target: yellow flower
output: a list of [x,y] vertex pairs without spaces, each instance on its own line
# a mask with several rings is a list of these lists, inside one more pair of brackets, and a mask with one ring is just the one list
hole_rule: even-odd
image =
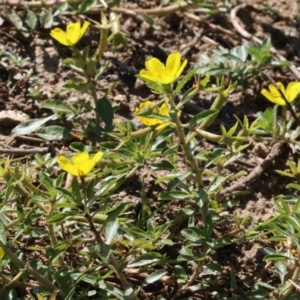
[[[290,82],[287,87],[285,90],[285,88],[281,82],[277,82],[276,84],[280,89],[287,100],[289,102],[291,102],[295,100],[300,92],[300,82]],[[262,90],[261,93],[264,96],[270,101],[278,105],[285,106],[286,104],[285,100],[283,98],[280,93],[273,84],[271,84],[267,87],[269,87],[269,91],[265,89]]]
[[85,21],[82,27],[79,21],[78,22],[69,24],[67,27],[66,31],[61,30],[63,29],[58,28],[54,28],[50,33],[51,37],[55,39],[60,43],[66,46],[72,46],[76,44],[82,37],[87,29],[90,23]]
[[102,152],[99,152],[94,155],[92,159],[91,160],[87,151],[83,151],[85,152],[74,154],[70,162],[65,156],[61,156],[58,158],[58,162],[61,168],[62,169],[67,172],[75,176],[84,176],[90,173],[94,167],[97,162],[102,158],[103,154]]
[[[148,108],[151,109],[154,105],[154,103],[150,101],[146,101],[141,103],[140,103],[139,107],[136,108],[134,114],[138,119],[140,119],[142,123],[146,126],[154,126],[160,124],[162,124],[156,127],[155,126],[155,130],[160,130],[168,126],[170,122],[166,121],[156,118],[149,117],[137,115],[137,113],[144,109]],[[152,110],[152,112],[159,114],[163,116],[169,116],[169,109],[165,103],[159,108],[155,107]]]
[[187,63],[186,59],[181,65],[181,55],[178,51],[169,55],[167,59],[166,66],[160,61],[156,58],[152,58],[146,61],[145,65],[147,69],[142,69],[139,74],[143,78],[156,82],[163,84],[168,84],[174,82],[181,74]]

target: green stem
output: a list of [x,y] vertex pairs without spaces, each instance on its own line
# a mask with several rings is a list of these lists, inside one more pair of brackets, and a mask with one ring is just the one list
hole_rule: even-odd
[[[110,263],[117,274],[121,282],[123,287],[125,290],[131,287],[130,283],[128,282],[126,277],[119,265],[113,253],[110,253],[108,258]],[[93,219],[89,214],[87,211],[85,214],[85,217],[88,222],[90,226],[90,228],[93,233],[98,244],[101,245],[105,244],[101,236],[97,230],[94,224]],[[133,298],[134,300],[138,300],[138,299],[134,294]]]
[[92,85],[91,86],[91,90],[90,88],[92,99],[93,97],[95,111],[96,117],[95,122],[97,127],[101,126],[100,125],[100,117],[97,111],[97,107],[98,99],[95,86],[90,77],[88,77],[88,84]]
[[[100,60],[106,48],[107,44],[108,35],[109,31],[109,28],[101,28],[101,31],[99,39],[99,44],[97,49],[94,55],[95,60],[98,61]],[[107,21],[105,16],[103,12],[101,12],[101,24],[107,25]]]
[[82,185],[82,190],[84,194],[84,209],[88,209],[88,205],[87,192],[85,178],[85,176],[80,176],[80,180]]
[[[174,120],[173,120],[176,126],[177,135],[178,135],[183,152],[184,155],[188,161],[195,175],[197,185],[199,189],[203,188],[202,176],[202,172],[199,168],[196,160],[193,155],[190,151],[188,145],[185,140],[185,137],[182,124],[181,123],[178,115],[177,112],[174,116]],[[176,110],[176,108],[173,97],[171,94],[169,97],[169,101],[171,108],[172,109]]]
[[286,117],[287,108],[286,106],[282,106],[282,128],[283,130],[282,135],[284,136],[286,132],[286,121],[287,121],[286,119],[287,115]]
[[[58,244],[57,239],[55,234],[54,225],[55,224],[48,224],[47,227],[48,227],[49,235],[52,247],[53,248],[55,248],[57,245]],[[68,268],[65,263],[61,255],[59,255],[57,259],[59,264],[62,269],[67,270]]]
[[[219,143],[222,138],[222,136],[211,133],[210,132],[199,129],[194,129],[197,134],[201,137],[206,139],[207,140],[212,142]],[[189,139],[190,141],[190,136]]]

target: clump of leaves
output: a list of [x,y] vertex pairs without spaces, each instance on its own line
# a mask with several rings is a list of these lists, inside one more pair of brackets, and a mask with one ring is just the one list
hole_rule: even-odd
[[213,53],[210,57],[206,54],[199,54],[199,61],[197,65],[199,68],[199,74],[203,75],[208,73],[212,76],[229,76],[233,80],[237,80],[239,84],[243,86],[243,88],[248,88],[251,84],[253,79],[261,75],[266,68],[275,67],[283,67],[291,64],[287,61],[275,61],[272,56],[271,49],[271,40],[267,37],[262,44],[256,44],[252,45],[248,43],[229,49],[213,50]]

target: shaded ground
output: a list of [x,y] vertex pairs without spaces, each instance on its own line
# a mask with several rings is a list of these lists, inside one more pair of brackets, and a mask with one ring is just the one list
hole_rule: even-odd
[[[296,1],[231,1],[231,8],[235,7],[241,2],[250,4],[239,8],[235,19],[227,13],[212,15],[179,12],[166,16],[152,18],[157,29],[150,26],[138,16],[124,13],[121,20],[123,31],[127,34],[128,48],[121,48],[115,53],[107,51],[104,56],[111,62],[105,75],[98,83],[99,96],[103,95],[111,84],[116,81],[121,82],[109,98],[118,105],[117,116],[120,120],[133,119],[132,113],[137,104],[146,99],[155,99],[155,95],[135,76],[144,66],[144,60],[153,55],[164,62],[170,52],[179,51],[188,59],[190,68],[199,61],[199,54],[211,55],[214,49],[231,48],[242,44],[246,41],[253,42],[251,35],[261,40],[270,37],[276,52],[273,56],[280,55],[298,65],[300,44],[297,34],[298,9]],[[6,22],[0,28],[0,43],[5,50],[30,59],[22,67],[9,69],[4,66],[9,62],[3,61],[0,71],[0,106],[2,111],[15,110],[25,113],[31,118],[45,117],[49,111],[39,109],[39,101],[54,98],[71,101],[78,100],[78,94],[60,94],[62,82],[71,72],[62,67],[61,59],[71,56],[71,51],[52,40],[49,35],[49,30],[41,30],[33,31],[27,40],[12,26]],[[286,192],[285,186],[289,181],[273,171],[277,169],[284,169],[286,158],[291,152],[289,148],[281,147],[265,171],[247,183],[248,195],[236,199],[238,203],[230,210],[240,218],[250,215],[249,227],[253,227],[260,222],[268,219],[275,214],[273,196]],[[235,273],[241,295],[260,277],[264,282],[275,283],[279,279],[268,270],[264,270],[261,249],[269,245],[263,239],[239,243],[224,247],[215,253],[214,260],[224,266],[223,281],[230,281],[230,271]],[[214,128],[217,133],[221,123],[228,128],[234,124],[235,120],[232,115],[242,118],[244,114],[253,119],[254,114],[265,109],[269,104],[259,93],[264,80],[253,79],[246,90],[239,89],[230,96],[219,117]],[[32,149],[36,147],[44,147],[48,144],[40,140],[28,140],[10,137],[10,131],[13,126],[9,126],[6,120],[0,124],[0,147],[5,155],[10,154],[6,149]],[[235,165],[236,170],[241,169],[250,172],[271,154],[272,145],[262,142],[251,141],[250,146],[241,160],[247,164]],[[182,117],[185,121],[197,112],[210,107],[213,97],[200,93],[191,104],[185,107]],[[140,185],[133,180],[120,190],[120,198],[140,199]],[[98,38],[95,28],[91,28],[80,42],[79,48],[90,44],[94,52]],[[271,75],[285,82],[299,79],[287,67],[284,73],[277,72]],[[53,145],[57,154],[65,153],[67,146],[55,141]],[[151,192],[154,181],[148,173],[149,197],[156,197]],[[199,140],[199,151],[204,147],[211,149],[214,145]],[[156,7],[154,1],[143,1],[142,8]],[[38,101],[31,95],[32,89],[40,86]],[[199,291],[192,299],[209,299],[209,294],[202,295]],[[232,224],[228,223],[215,234],[220,234],[224,230],[229,232]],[[136,8],[137,4],[123,2],[121,7]],[[222,1],[207,1],[217,7],[222,7]],[[24,70],[32,69],[31,81]],[[243,35],[242,28],[250,34],[248,39]],[[227,283],[218,287],[226,291]],[[152,300],[152,290],[146,295]],[[158,283],[158,289],[163,289]],[[172,291],[165,291],[166,295]]]

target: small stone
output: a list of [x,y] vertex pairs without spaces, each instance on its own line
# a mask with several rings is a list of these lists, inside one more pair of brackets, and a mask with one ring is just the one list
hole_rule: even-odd
[[12,127],[17,125],[20,123],[30,120],[30,117],[26,114],[20,111],[16,110],[9,110],[5,111],[1,111],[0,114],[0,126]]

